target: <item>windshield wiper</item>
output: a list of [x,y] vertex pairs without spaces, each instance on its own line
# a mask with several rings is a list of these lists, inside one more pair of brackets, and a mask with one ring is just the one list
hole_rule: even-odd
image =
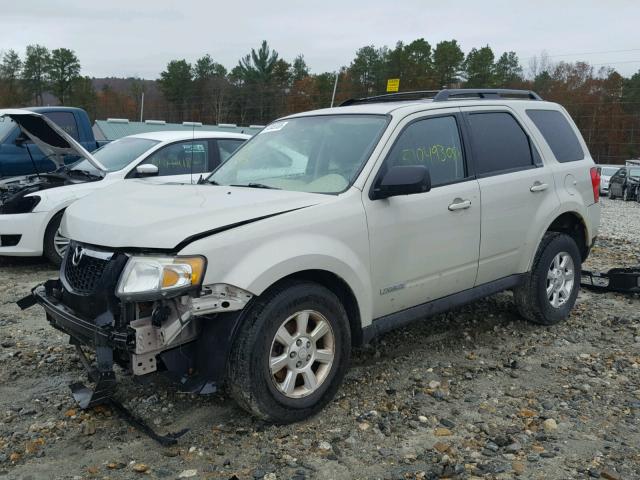
[[78,173],[88,178],[103,178],[99,175],[96,175],[89,172],[85,170],[77,169],[79,170],[69,169],[68,168],[67,174],[76,173]]
[[246,184],[233,184],[229,186],[238,187],[258,188],[265,189],[271,189],[280,190],[280,188],[271,186],[265,184],[259,183],[250,183]]

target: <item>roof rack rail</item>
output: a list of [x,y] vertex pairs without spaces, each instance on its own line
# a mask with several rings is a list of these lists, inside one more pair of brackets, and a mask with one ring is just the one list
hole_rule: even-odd
[[526,97],[527,99],[539,101],[543,100],[538,94],[530,90],[506,89],[443,89],[441,90],[429,90],[400,92],[361,98],[349,99],[341,103],[340,106],[344,106],[373,103],[420,100],[425,100],[429,99],[437,102],[458,99],[466,99],[470,98],[481,99],[516,98]]
[[511,89],[502,89],[444,89],[439,91],[433,98],[434,101],[446,101],[455,97],[467,98],[467,97],[483,99],[492,99],[516,97],[525,97],[530,100],[535,100],[539,101],[543,100],[538,94],[531,90]]
[[360,104],[398,101],[409,100],[433,99],[440,91],[438,90],[423,90],[421,91],[414,91],[400,92],[380,95],[369,97],[348,99],[342,102],[339,106],[346,106]]

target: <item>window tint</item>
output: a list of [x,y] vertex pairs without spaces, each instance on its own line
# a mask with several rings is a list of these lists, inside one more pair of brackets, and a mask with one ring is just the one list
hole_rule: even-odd
[[554,155],[559,162],[567,162],[580,160],[584,158],[584,153],[576,136],[573,129],[565,117],[561,112],[553,110],[527,110],[527,114],[531,119],[542,134],[552,151]]
[[224,163],[231,155],[233,153],[244,143],[244,140],[236,139],[219,139],[217,140],[219,152],[220,163]]
[[208,143],[205,139],[201,141],[194,141],[182,142],[170,145],[159,150],[153,154],[142,163],[146,164],[150,163],[157,166],[159,170],[158,176],[204,173],[207,171]]
[[72,113],[68,112],[48,112],[43,114],[55,123],[60,127],[68,134],[76,140],[79,140],[78,128],[76,122],[75,117]]
[[456,119],[452,116],[420,120],[409,125],[401,134],[394,145],[388,157],[385,168],[401,165],[424,165],[430,172],[432,187],[465,179],[465,172],[463,154]]
[[488,174],[511,170],[525,169],[533,165],[531,150],[528,138],[513,116],[504,112],[484,112],[482,113],[473,113],[468,115],[476,171],[478,175]]

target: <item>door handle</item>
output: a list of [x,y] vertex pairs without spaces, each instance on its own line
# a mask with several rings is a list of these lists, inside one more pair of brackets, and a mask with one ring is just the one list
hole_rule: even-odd
[[464,200],[460,198],[456,198],[448,207],[448,210],[453,211],[466,209],[470,208],[471,204],[471,200]]
[[530,187],[530,191],[536,193],[534,192],[538,192],[546,190],[548,188],[548,184],[544,183],[541,183],[537,181]]

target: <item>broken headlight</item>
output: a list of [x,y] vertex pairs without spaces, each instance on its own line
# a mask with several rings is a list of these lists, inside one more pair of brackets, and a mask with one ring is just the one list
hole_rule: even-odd
[[164,297],[174,293],[190,289],[201,285],[206,265],[205,257],[195,256],[184,257],[178,256],[174,257],[162,256],[133,256],[130,257],[120,278],[116,292],[119,297],[133,297],[138,298],[142,297],[151,299]]
[[41,197],[34,195],[29,196],[15,196],[0,204],[0,214],[19,214],[32,212],[35,207],[40,201]]

